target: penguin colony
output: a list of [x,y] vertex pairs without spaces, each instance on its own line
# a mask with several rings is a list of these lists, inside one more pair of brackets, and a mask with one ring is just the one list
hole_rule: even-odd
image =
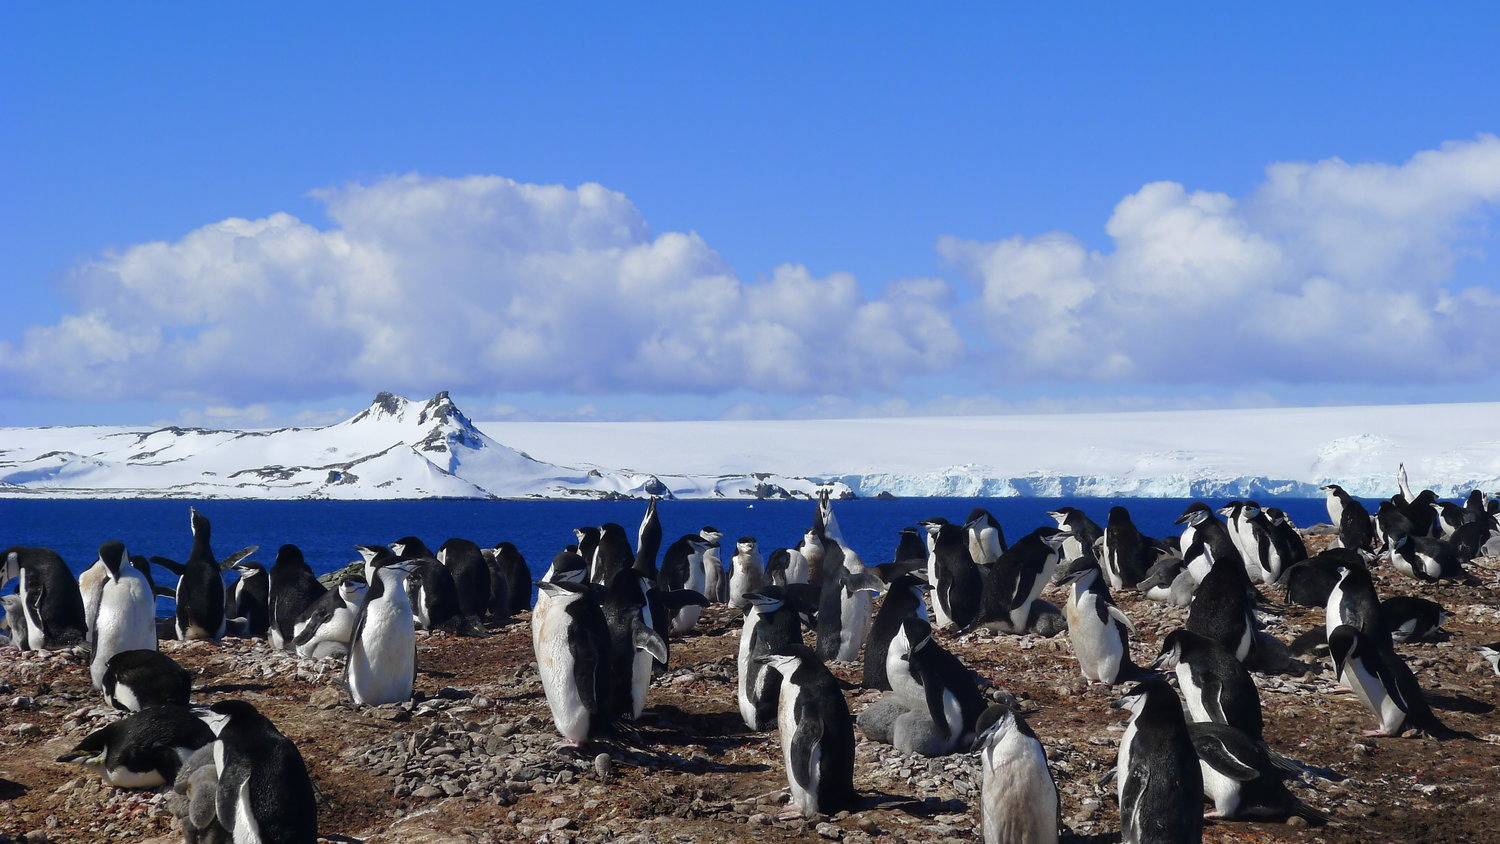
[[[1324,607],[1326,624],[1297,638],[1293,649],[1326,650],[1334,675],[1371,713],[1368,735],[1473,740],[1443,723],[1418,678],[1392,644],[1442,637],[1445,610],[1419,595],[1378,596],[1369,570],[1385,565],[1418,583],[1469,578],[1464,566],[1477,555],[1500,553],[1496,503],[1476,491],[1460,505],[1410,491],[1403,466],[1396,493],[1373,514],[1336,484],[1325,487],[1337,541],[1312,557],[1285,514],[1252,501],[1191,505],[1179,518],[1181,537],[1142,536],[1123,507],[1112,507],[1103,528],[1074,507],[1049,513],[1054,521],[1008,544],[1003,526],[982,508],[957,524],[939,516],[900,530],[894,561],[869,566],[846,542],[826,492],[801,543],[763,555],[755,537],[738,538],[727,571],[718,553],[724,534],[709,525],[662,548],[663,530],[653,499],[636,535],[636,549],[618,523],[579,528],[536,584],[515,546],[450,539],[435,553],[416,536],[356,547],[364,573],[327,590],[294,545],[282,545],[269,569],[249,559],[255,547],[216,559],[207,517],[190,510],[192,546],[186,563],[130,555],[118,540],[102,543],[96,562],[75,581],[59,556],[47,549],[15,547],[3,551],[3,581],[20,583],[4,604],[4,633],[23,651],[86,647],[92,683],[122,718],[90,734],[58,761],[82,764],[117,789],[172,785],[189,796],[184,841],[315,841],[316,791],[297,747],[247,701],[193,706],[191,676],[157,648],[156,595],[175,598],[171,630],[179,640],[258,637],[305,657],[344,656],[342,683],[355,706],[400,703],[414,696],[417,629],[478,636],[529,609],[534,654],[549,713],[565,749],[632,740],[631,723],[644,717],[653,676],[670,665],[670,640],[694,629],[705,606],[723,603],[743,613],[737,660],[737,711],[747,730],[776,732],[787,786],[784,816],[812,818],[880,803],[854,790],[855,733],[925,757],[975,752],[983,775],[977,809],[985,842],[1056,841],[1060,803],[1042,738],[1032,731],[1019,704],[1002,692],[987,706],[981,682],[941,640],[982,626],[999,633],[1067,633],[1082,676],[1090,683],[1127,687],[1115,705],[1128,714],[1114,770],[1121,836],[1127,842],[1201,840],[1206,800],[1211,818],[1330,820],[1288,786],[1339,774],[1288,757],[1268,744],[1253,674],[1276,644],[1259,626],[1278,590],[1289,604]],[[1129,644],[1135,628],[1110,595],[1121,588],[1189,608],[1186,626],[1167,634],[1150,666],[1134,665]],[[854,718],[829,663],[863,663],[863,686],[883,694]],[[1066,590],[1062,609],[1038,597],[1049,582]],[[1500,642],[1479,649],[1500,676]],[[176,577],[175,588],[154,583],[152,565]]]

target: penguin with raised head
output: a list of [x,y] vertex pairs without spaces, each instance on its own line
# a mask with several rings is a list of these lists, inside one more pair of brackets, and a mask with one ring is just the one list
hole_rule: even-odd
[[190,508],[190,522],[193,544],[176,589],[175,629],[179,640],[217,640],[223,636],[226,624],[225,607],[225,592],[220,567],[211,546],[211,526],[209,520],[194,508]]
[[410,701],[414,689],[416,672],[416,645],[413,612],[404,582],[411,573],[415,561],[399,561],[392,551],[374,546],[361,546],[361,550],[370,554],[368,568],[373,574],[351,634],[348,657],[344,669],[344,677],[354,703],[363,707]]
[[1062,548],[1063,559],[1070,562],[1082,556],[1093,555],[1095,546],[1103,534],[1103,530],[1081,510],[1069,506],[1050,511],[1046,514],[1055,520],[1058,530],[1068,535]]
[[721,553],[722,532],[712,526],[706,526],[700,530],[700,536],[706,543],[701,556],[701,563],[704,574],[704,584],[702,592],[712,604],[722,604],[727,602],[727,593],[728,579],[724,570]]
[[737,659],[738,675],[738,703],[741,716],[747,728],[756,731],[767,729],[775,719],[782,678],[776,670],[765,663],[764,658],[802,641],[802,629],[799,612],[783,587],[773,585],[748,594],[749,607],[746,612],[741,632]]
[[813,817],[819,814],[833,814],[853,806],[856,795],[853,784],[854,740],[852,719],[837,680],[814,652],[800,644],[792,644],[778,652],[762,657],[767,666],[776,670],[782,678],[777,711],[777,725],[790,792],[789,804],[782,817]]
[[1249,657],[1258,634],[1258,627],[1254,616],[1248,579],[1237,554],[1229,558],[1218,558],[1209,545],[1203,544],[1200,553],[1209,560],[1208,572],[1201,580],[1190,601],[1186,628],[1219,643],[1243,662]]
[[49,549],[31,547],[13,546],[0,553],[0,589],[14,579],[19,579],[16,595],[19,599],[21,615],[25,622],[23,639],[27,650],[48,650],[72,647],[87,641],[88,631],[83,600],[78,584],[60,556]]
[[347,655],[356,623],[369,586],[362,578],[352,577],[344,580],[306,609],[294,625],[293,644],[299,656],[306,658],[318,658]]
[[581,748],[589,739],[607,734],[613,727],[615,712],[612,703],[611,636],[604,613],[593,598],[589,586],[580,582],[582,569],[572,569],[565,580],[543,580],[538,583],[539,597],[533,613],[534,645],[538,671],[549,708],[558,732],[566,742]]
[[642,579],[632,567],[619,570],[605,590],[600,605],[610,634],[610,685],[611,710],[623,718],[638,719],[644,708],[652,673],[653,660],[666,664],[668,657],[665,641],[656,630]]
[[188,705],[191,692],[191,676],[171,658],[154,649],[122,650],[108,659],[100,686],[106,702],[117,710],[135,712],[161,705]]
[[1343,547],[1355,550],[1370,549],[1374,544],[1374,527],[1369,513],[1362,503],[1355,499],[1340,486],[1336,484],[1329,484],[1321,487],[1327,494],[1326,504],[1332,523],[1338,530],[1338,543]]
[[95,628],[94,649],[91,665],[91,679],[95,688],[101,688],[108,663],[115,654],[128,651],[157,649],[157,632],[155,620],[155,598],[149,582],[129,561],[124,544],[116,539],[102,544],[99,549],[99,560],[106,567],[107,575],[101,587]]
[[1060,801],[1055,781],[1050,772],[1044,747],[1020,713],[1010,706],[993,703],[981,716],[977,725],[981,767],[980,824],[983,844],[1054,844],[1058,839]]
[[1132,622],[1114,603],[1107,584],[1093,556],[1084,556],[1072,561],[1063,581],[1070,589],[1064,611],[1068,624],[1069,636],[1083,676],[1088,680],[1113,685],[1138,673],[1130,655],[1129,640],[1134,631]]
[[1134,524],[1127,509],[1121,506],[1115,506],[1110,509],[1102,536],[1100,558],[1101,568],[1112,589],[1133,588],[1145,577],[1148,569],[1154,558],[1149,540],[1141,534]]
[[1190,842],[1202,839],[1203,814],[1201,809],[1203,782],[1194,745],[1177,696],[1163,679],[1155,678],[1138,683],[1115,705],[1131,714],[1118,750],[1116,772],[1117,794],[1122,828],[1121,839],[1128,844],[1151,842]]
[[1283,819],[1293,816],[1302,818],[1314,826],[1328,822],[1327,816],[1307,805],[1288,790],[1285,781],[1295,778],[1301,770],[1297,766],[1268,752],[1262,743],[1233,726],[1215,722],[1198,722],[1189,725],[1188,730],[1198,758],[1205,796],[1215,804],[1208,817],[1219,819]]
[[1041,527],[1018,540],[990,567],[982,585],[981,609],[976,618],[982,623],[995,624],[1008,632],[1022,633],[1028,630],[1043,588],[1054,579],[1067,538],[1064,532],[1053,528]]
[[936,626],[965,628],[974,621],[980,611],[984,585],[981,574],[969,552],[968,532],[963,528],[949,523],[930,520],[924,523],[930,536],[929,574],[933,587],[932,604]]
[[607,523],[599,527],[599,536],[590,570],[590,582],[606,586],[612,583],[617,573],[634,565],[634,556],[630,547],[625,529],[617,523]]
[[647,510],[638,529],[637,549],[634,561],[635,568],[643,575],[654,580],[657,575],[657,562],[663,539],[663,529],[657,510],[657,498],[653,497],[649,500]]
[[1409,730],[1443,740],[1460,735],[1443,724],[1432,711],[1424,693],[1410,669],[1393,648],[1380,645],[1353,626],[1342,624],[1333,629],[1327,639],[1335,676],[1377,717],[1378,728],[1364,731],[1365,736],[1399,736]]
[[1221,560],[1232,562],[1243,569],[1243,560],[1225,525],[1216,518],[1212,510],[1202,502],[1193,502],[1175,522],[1185,526],[1180,541],[1181,555],[1195,580],[1201,583],[1215,562]]
[[[453,580],[459,614],[472,626],[478,627],[487,616],[491,616],[495,600],[490,575],[490,569],[478,544],[470,540],[459,538],[450,538],[439,547],[436,558],[447,570]],[[498,602],[508,606],[510,599],[506,596]]]
[[199,716],[215,737],[214,757],[217,770],[216,819],[237,842],[284,842],[288,844],[313,844],[317,839],[317,804],[313,785],[304,760],[293,742],[278,731],[275,726],[250,703],[240,700],[221,701],[201,711]]
[[495,607],[494,613],[499,618],[501,614],[499,600],[502,596],[509,602],[504,615],[512,615],[530,610],[532,605],[533,578],[525,558],[515,544],[510,542],[500,542],[486,555],[491,567],[492,603]]
[[201,747],[213,741],[213,733],[185,706],[164,705],[153,707],[131,714],[89,734],[70,751],[56,760],[65,763],[79,763],[97,772],[106,784],[125,789],[154,788],[173,781],[182,763]]
[[766,583],[764,564],[758,550],[757,540],[750,536],[743,536],[736,541],[736,552],[731,561],[731,571],[728,590],[728,602],[730,606],[743,610],[747,609],[749,605],[748,594],[758,590]]
[[816,522],[814,527],[805,532],[801,543],[797,549],[807,564],[808,578],[806,582],[820,587],[824,581],[823,572],[823,564],[825,553],[825,538],[822,531],[821,522]]
[[1248,672],[1236,657],[1217,642],[1185,629],[1177,629],[1163,639],[1159,654],[1151,668],[1162,671],[1175,671],[1179,688],[1192,720],[1232,725],[1258,741],[1263,739],[1263,717],[1258,691]]
[[1395,642],[1402,643],[1435,640],[1445,635],[1442,626],[1449,616],[1442,606],[1433,601],[1413,596],[1396,596],[1382,600],[1380,605],[1381,615]]
[[874,618],[865,647],[862,685],[866,688],[889,690],[891,686],[886,670],[886,660],[892,640],[898,635],[906,619],[928,620],[925,600],[927,585],[917,572],[897,576],[884,591],[885,598]]
[[[321,598],[328,590],[316,577],[299,547],[292,544],[285,544],[279,548],[269,573],[270,645],[277,650],[290,649],[293,645],[295,623],[309,607]],[[365,576],[370,579],[368,569]]]
[[585,526],[574,529],[578,555],[584,559],[586,568],[589,573],[588,578],[591,582],[598,582],[593,576],[597,548],[601,534],[601,528],[594,526]]
[[[977,565],[992,565],[1008,549],[1003,528],[998,520],[987,509],[975,507],[969,514],[964,526],[968,534],[969,554]],[[902,559],[898,553],[897,560]]]
[[230,634],[243,638],[266,638],[270,625],[269,594],[269,580],[267,572],[261,564],[253,561],[242,561],[232,566],[238,577],[226,590],[226,614],[229,619],[227,627]]

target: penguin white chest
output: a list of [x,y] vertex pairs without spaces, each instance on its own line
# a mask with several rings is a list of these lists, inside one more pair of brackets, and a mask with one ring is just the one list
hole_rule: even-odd
[[1012,729],[994,748],[982,752],[981,822],[983,839],[988,844],[1019,842],[1050,844],[1057,841],[1057,793],[1049,774],[1045,755],[1040,744]]
[[386,599],[375,602],[368,609],[360,641],[351,648],[349,672],[350,684],[358,702],[365,705],[401,702],[411,699],[415,664],[415,638],[409,605],[403,600]]
[[1214,720],[1209,714],[1203,698],[1203,689],[1194,681],[1190,667],[1183,661],[1179,661],[1175,669],[1184,701],[1194,722],[1210,722]]
[[[784,680],[778,705],[778,736],[782,746],[784,763],[789,785],[790,804],[802,810],[803,815],[809,817],[818,813],[818,788],[821,772],[822,742],[814,742],[806,750],[809,758],[799,759],[794,756],[793,739],[797,731],[796,704],[800,691],[795,683]],[[803,788],[794,772],[800,769],[808,773],[808,787]]]
[[[590,715],[586,703],[582,700],[575,675],[575,662],[568,644],[568,626],[570,622],[564,607],[548,605],[546,614],[540,617],[537,634],[536,652],[538,671],[547,701],[559,733],[567,740],[577,743],[586,739],[590,729]],[[598,694],[608,693],[603,689],[595,689]]]
[[871,620],[871,594],[862,589],[851,594],[846,593],[841,596],[841,614],[840,647],[836,657],[838,661],[851,662],[857,660],[867,635]]
[[758,690],[752,684],[764,684],[765,668],[752,663],[752,645],[756,628],[762,618],[760,609],[752,604],[745,617],[740,638],[737,661],[738,669],[738,702],[743,721],[751,729],[759,729],[752,695],[758,696]]

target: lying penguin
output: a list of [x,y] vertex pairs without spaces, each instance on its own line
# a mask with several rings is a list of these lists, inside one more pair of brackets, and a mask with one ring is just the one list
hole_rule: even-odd
[[858,725],[867,738],[894,746],[901,751],[929,756],[941,756],[968,750],[973,742],[979,717],[984,708],[983,698],[973,675],[957,658],[934,641],[930,625],[920,619],[907,618],[888,647],[886,671],[892,690],[858,716]]
[[174,781],[182,763],[200,748],[213,742],[214,736],[207,726],[186,706],[157,706],[120,719],[88,735],[71,751],[59,757],[57,761],[80,763],[98,772],[105,783],[120,788],[152,788]]

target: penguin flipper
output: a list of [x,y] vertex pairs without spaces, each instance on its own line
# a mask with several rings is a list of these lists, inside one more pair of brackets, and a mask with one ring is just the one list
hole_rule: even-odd
[[657,631],[646,626],[642,623],[635,627],[632,634],[632,642],[635,649],[649,653],[655,661],[666,664],[668,657],[668,650],[665,642]]
[[153,556],[149,558],[151,563],[165,569],[174,574],[180,577],[184,575],[186,571],[186,566],[171,559],[159,556]]
[[158,597],[168,598],[174,600],[176,599],[176,592],[175,588],[162,585],[153,585],[153,593]]
[[226,571],[232,568],[246,558],[255,553],[258,549],[259,545],[254,545],[239,550],[220,560],[219,565],[221,571]]
[[789,774],[798,785],[805,790],[811,791],[814,787],[813,768],[815,764],[814,755],[819,752],[819,746],[823,737],[822,721],[813,714],[805,711],[803,703],[799,698],[798,710],[797,726],[792,739],[792,751],[790,755]]
[[1259,777],[1266,761],[1250,739],[1237,729],[1222,724],[1202,723],[1191,723],[1189,727],[1190,738],[1201,761],[1222,775],[1240,782],[1249,782]]
[[1133,624],[1123,611],[1111,603],[1107,605],[1107,611],[1110,616],[1121,625],[1132,635],[1136,635],[1136,631]]
[[686,589],[679,589],[675,590],[662,590],[658,592],[658,596],[664,608],[672,613],[689,605],[703,607],[709,606],[709,602],[706,596],[696,590]]

